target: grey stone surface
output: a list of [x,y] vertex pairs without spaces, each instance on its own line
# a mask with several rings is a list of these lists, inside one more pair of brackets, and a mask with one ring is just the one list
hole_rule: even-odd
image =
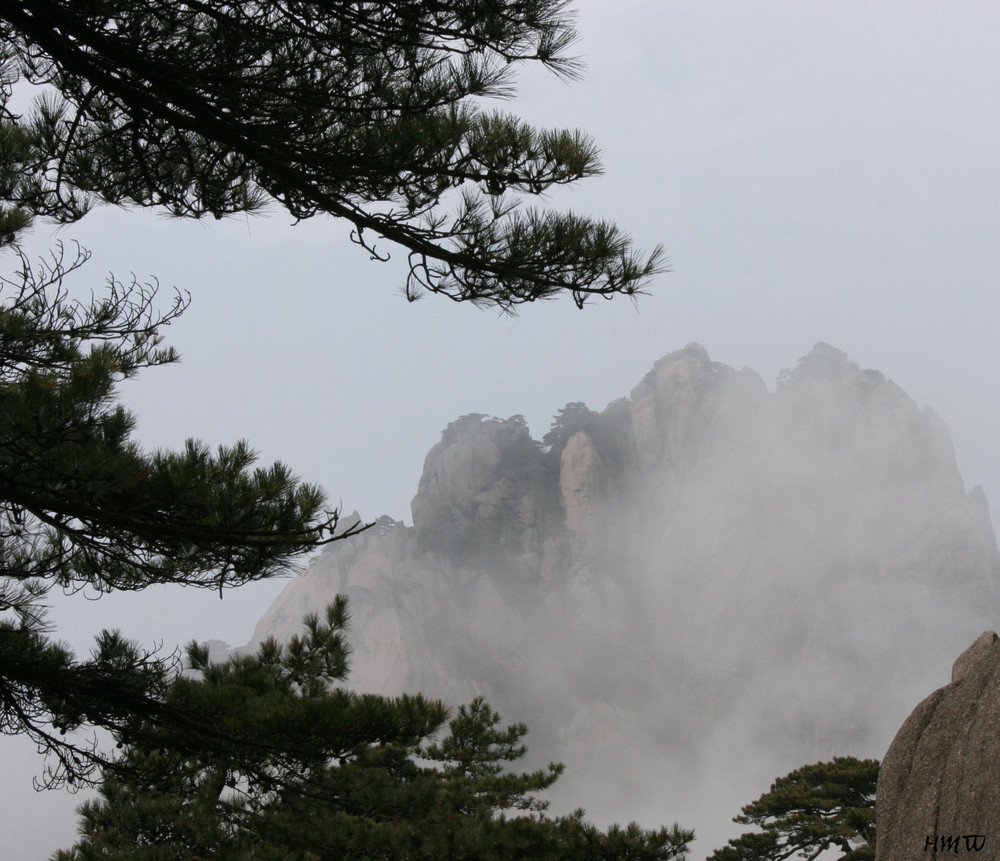
[[951,682],[922,701],[903,724],[882,761],[877,791],[877,861],[907,861],[918,858],[942,858],[964,853],[984,858],[1000,858],[1000,638],[990,630],[982,634],[955,662]]

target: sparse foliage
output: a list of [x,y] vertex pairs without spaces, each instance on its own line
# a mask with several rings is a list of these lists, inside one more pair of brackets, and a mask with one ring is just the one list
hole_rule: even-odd
[[518,64],[535,61],[569,79],[580,67],[568,52],[576,37],[565,0],[455,0],[324,3],[293,0],[198,0],[28,0],[0,5],[0,34],[8,56],[2,83],[8,96],[17,79],[49,88],[27,116],[3,107],[10,140],[31,142],[29,159],[18,149],[21,180],[4,188],[11,207],[65,221],[79,218],[95,201],[164,208],[173,215],[222,217],[277,203],[297,220],[325,212],[352,224],[352,239],[377,259],[386,259],[379,237],[403,248],[409,259],[408,296],[426,291],[509,310],[522,303],[567,293],[581,306],[588,297],[635,293],[664,268],[661,248],[643,256],[616,225],[581,215],[525,207],[522,199],[600,172],[597,147],[578,131],[535,129],[514,115],[484,108],[483,98],[513,96],[513,73]]

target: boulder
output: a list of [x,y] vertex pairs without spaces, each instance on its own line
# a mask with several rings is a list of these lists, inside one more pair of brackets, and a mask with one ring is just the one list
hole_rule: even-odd
[[982,634],[955,662],[951,682],[922,701],[900,728],[881,765],[877,791],[877,861],[904,861],[915,858],[931,858],[973,853],[985,858],[1000,858],[1000,637],[990,630]]

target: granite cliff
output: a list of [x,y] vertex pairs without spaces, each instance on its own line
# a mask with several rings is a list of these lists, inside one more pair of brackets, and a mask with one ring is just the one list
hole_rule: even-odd
[[997,762],[1000,751],[1000,639],[994,631],[985,632],[959,656],[953,667],[951,683],[933,692],[916,707],[896,735],[880,766],[877,795],[877,861],[905,861],[916,857],[936,859],[985,850],[985,857],[995,857],[1000,839],[1000,788],[997,781]]
[[523,420],[465,416],[450,424],[427,456],[408,526],[386,520],[357,538],[333,545],[285,590],[258,625],[254,638],[291,635],[305,613],[318,611],[337,593],[347,593],[352,611],[353,687],[382,692],[420,691],[457,704],[482,693],[507,719],[527,721],[532,752],[568,765],[554,798],[584,805],[595,818],[679,823],[699,831],[699,853],[721,844],[729,818],[781,773],[833,755],[881,756],[903,718],[962,647],[997,620],[1000,561],[982,490],[965,491],[945,424],[876,371],[862,370],[839,351],[820,343],[770,390],[756,373],[712,362],[704,349],[693,344],[660,360],[630,394],[596,413],[582,404],[567,404],[542,440],[534,440]]

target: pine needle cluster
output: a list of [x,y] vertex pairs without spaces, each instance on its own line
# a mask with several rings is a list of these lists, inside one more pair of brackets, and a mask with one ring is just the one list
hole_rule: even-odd
[[24,116],[0,105],[10,142],[29,144],[17,160],[22,180],[6,188],[11,213],[25,212],[67,221],[79,218],[96,202],[161,208],[174,215],[223,217],[277,204],[297,220],[324,213],[350,223],[352,239],[375,259],[386,259],[380,240],[402,248],[408,259],[407,295],[413,299],[425,291],[510,311],[522,303],[567,294],[580,306],[591,296],[635,295],[665,268],[662,248],[643,255],[620,228],[603,219],[524,206],[524,200],[601,172],[597,146],[578,130],[535,128],[508,112],[488,108],[486,100],[512,97],[517,65],[538,62],[564,78],[575,78],[581,65],[569,52],[577,37],[565,0],[329,2],[200,0],[29,0],[0,6],[0,44],[6,45],[5,93],[19,80],[41,88],[44,94]]

